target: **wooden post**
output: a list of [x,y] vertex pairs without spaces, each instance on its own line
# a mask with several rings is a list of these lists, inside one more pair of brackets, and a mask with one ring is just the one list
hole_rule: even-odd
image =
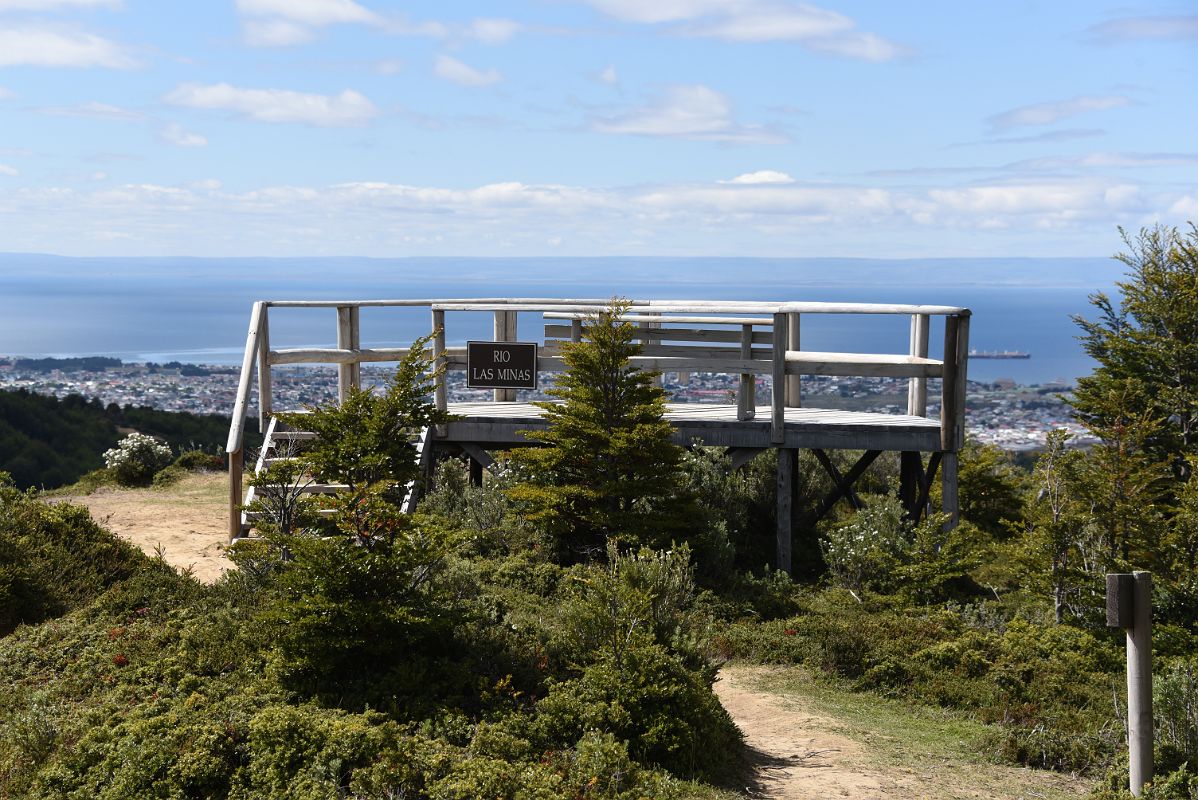
[[[756,402],[755,391],[755,376],[750,373],[741,373],[738,395],[738,407],[737,416],[740,421],[750,420],[755,417]],[[742,359],[752,360],[752,352],[753,326],[745,323],[742,327],[741,347],[740,354]]]
[[[517,341],[517,330],[516,313],[500,310],[494,312],[494,341],[499,342]],[[497,402],[514,402],[516,398],[516,389],[494,389],[493,394],[493,400]]]
[[792,573],[792,539],[794,475],[797,465],[797,449],[780,447],[777,450],[777,470],[776,481],[777,485],[776,532],[776,568],[788,573]]
[[[642,322],[640,327],[643,329],[661,329],[661,322],[656,322],[649,321]],[[664,380],[664,375],[659,373],[653,382],[658,388],[662,387]],[[651,338],[642,338],[640,342],[652,344],[656,341]],[[644,312],[650,316],[660,316],[660,313],[650,312]]]
[[[343,306],[337,307],[337,349],[353,350],[353,332],[352,307]],[[339,402],[343,403],[349,396],[350,387],[354,385],[353,380],[353,364],[338,364],[338,392]]]
[[581,319],[573,319],[571,322],[571,341],[577,343],[582,341],[582,333],[583,325]]
[[[354,305],[350,310],[350,349],[357,351],[361,349],[360,326],[360,307]],[[361,388],[361,363],[356,361],[351,364],[350,377],[351,385],[356,388]]]
[[958,473],[958,459],[957,454],[962,442],[963,404],[964,392],[958,392],[958,385],[961,381],[959,354],[961,317],[951,315],[946,318],[945,325],[941,415],[941,449],[943,453],[941,468],[942,494],[942,511],[949,516],[948,527],[955,527],[959,522]]
[[269,418],[273,411],[273,397],[271,368],[269,362],[269,353],[268,306],[263,304],[261,316],[259,321],[257,363],[259,391],[259,433],[265,433],[269,423]]
[[1153,776],[1153,727],[1151,619],[1152,579],[1149,571],[1134,571],[1133,626],[1126,631],[1127,653],[1129,766],[1129,783],[1132,794],[1137,797],[1141,796],[1144,786]]
[[243,501],[243,451],[239,450],[228,453],[229,487],[229,540],[230,544],[242,534],[240,507]]
[[472,458],[469,458],[469,479],[472,486],[481,486],[483,482],[483,472],[484,468],[481,463]]
[[917,505],[921,492],[922,458],[920,452],[910,451],[901,451],[900,456],[900,484],[899,497],[910,519],[917,520],[923,515]]
[[[923,314],[911,315],[910,353],[913,356],[927,359],[930,321],[929,315]],[[909,380],[908,414],[914,416],[926,416],[927,410],[927,378],[913,378]]]
[[772,343],[773,347],[772,358],[772,382],[771,397],[772,403],[771,442],[777,446],[785,442],[785,399],[786,357],[788,337],[788,314],[775,312],[774,317]]
[[[801,349],[800,330],[800,313],[788,313],[787,340],[787,351],[797,351]],[[801,375],[795,374],[786,376],[786,406],[796,408],[801,407]]]
[[434,398],[436,409],[443,411],[447,410],[447,389],[445,369],[446,361],[444,354],[446,345],[445,326],[445,312],[435,308],[432,312],[433,344],[433,368],[437,373],[434,391]]

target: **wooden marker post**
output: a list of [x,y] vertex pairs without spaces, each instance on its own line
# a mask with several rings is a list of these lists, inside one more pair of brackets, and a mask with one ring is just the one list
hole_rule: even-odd
[[1129,786],[1132,796],[1141,797],[1144,785],[1153,777],[1152,647],[1151,642],[1151,605],[1152,587],[1151,572],[1139,571],[1130,574],[1107,574],[1107,627],[1124,629],[1126,634],[1128,702]]

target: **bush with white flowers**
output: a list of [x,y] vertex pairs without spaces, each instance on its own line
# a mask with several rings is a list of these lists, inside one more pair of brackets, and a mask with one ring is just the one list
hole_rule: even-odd
[[170,464],[173,456],[169,447],[155,438],[135,432],[128,435],[114,448],[107,450],[103,455],[107,468],[112,471],[119,484],[126,485],[138,485],[148,483],[157,471]]

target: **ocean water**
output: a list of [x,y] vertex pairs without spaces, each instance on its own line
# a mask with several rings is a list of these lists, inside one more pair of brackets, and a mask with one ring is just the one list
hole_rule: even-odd
[[[1071,316],[1091,314],[1090,293],[1111,290],[1121,271],[1108,259],[945,259],[918,261],[847,259],[647,259],[623,258],[499,259],[82,259],[13,254],[0,256],[0,355],[111,355],[130,361],[171,361],[226,364],[240,363],[252,302],[262,299],[350,299],[524,296],[529,297],[781,300],[918,303],[963,306],[972,309],[971,346],[981,350],[1021,350],[1033,354],[1029,360],[971,360],[970,377],[981,380],[1008,377],[1025,384],[1072,381],[1094,367],[1079,346]],[[801,336],[804,349],[833,351],[906,352],[909,319],[889,316],[805,315]],[[332,309],[275,309],[271,318],[272,347],[332,346],[336,336]],[[363,345],[403,344],[429,331],[430,319],[426,309],[363,309]],[[490,336],[490,314],[448,314],[447,336],[451,344]],[[521,339],[539,336],[530,315],[521,317]],[[935,322],[930,345],[934,357],[942,347]]]

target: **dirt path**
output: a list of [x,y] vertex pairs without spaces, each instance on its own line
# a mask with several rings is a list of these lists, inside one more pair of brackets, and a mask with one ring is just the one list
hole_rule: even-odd
[[160,544],[167,562],[179,568],[191,568],[196,577],[205,582],[215,581],[231,564],[222,552],[227,540],[227,482],[222,474],[192,474],[167,489],[134,489],[102,488],[89,495],[59,497],[87,507],[96,521],[152,556]]
[[[779,668],[734,666],[722,669],[714,691],[744,734],[751,752],[754,782],[746,790],[751,797],[773,800],[796,800],[836,798],[872,799],[959,798],[1060,798],[1085,796],[1088,787],[1070,776],[985,763],[984,757],[969,758],[954,750],[959,743],[949,743],[944,752],[937,752],[923,744],[905,748],[902,736],[891,736],[896,719],[880,720],[877,728],[860,729],[851,721],[821,712],[817,704],[791,691],[774,691],[774,677],[786,671]],[[868,712],[871,696],[860,695],[860,702]],[[879,713],[895,717],[895,711],[878,709]]]

